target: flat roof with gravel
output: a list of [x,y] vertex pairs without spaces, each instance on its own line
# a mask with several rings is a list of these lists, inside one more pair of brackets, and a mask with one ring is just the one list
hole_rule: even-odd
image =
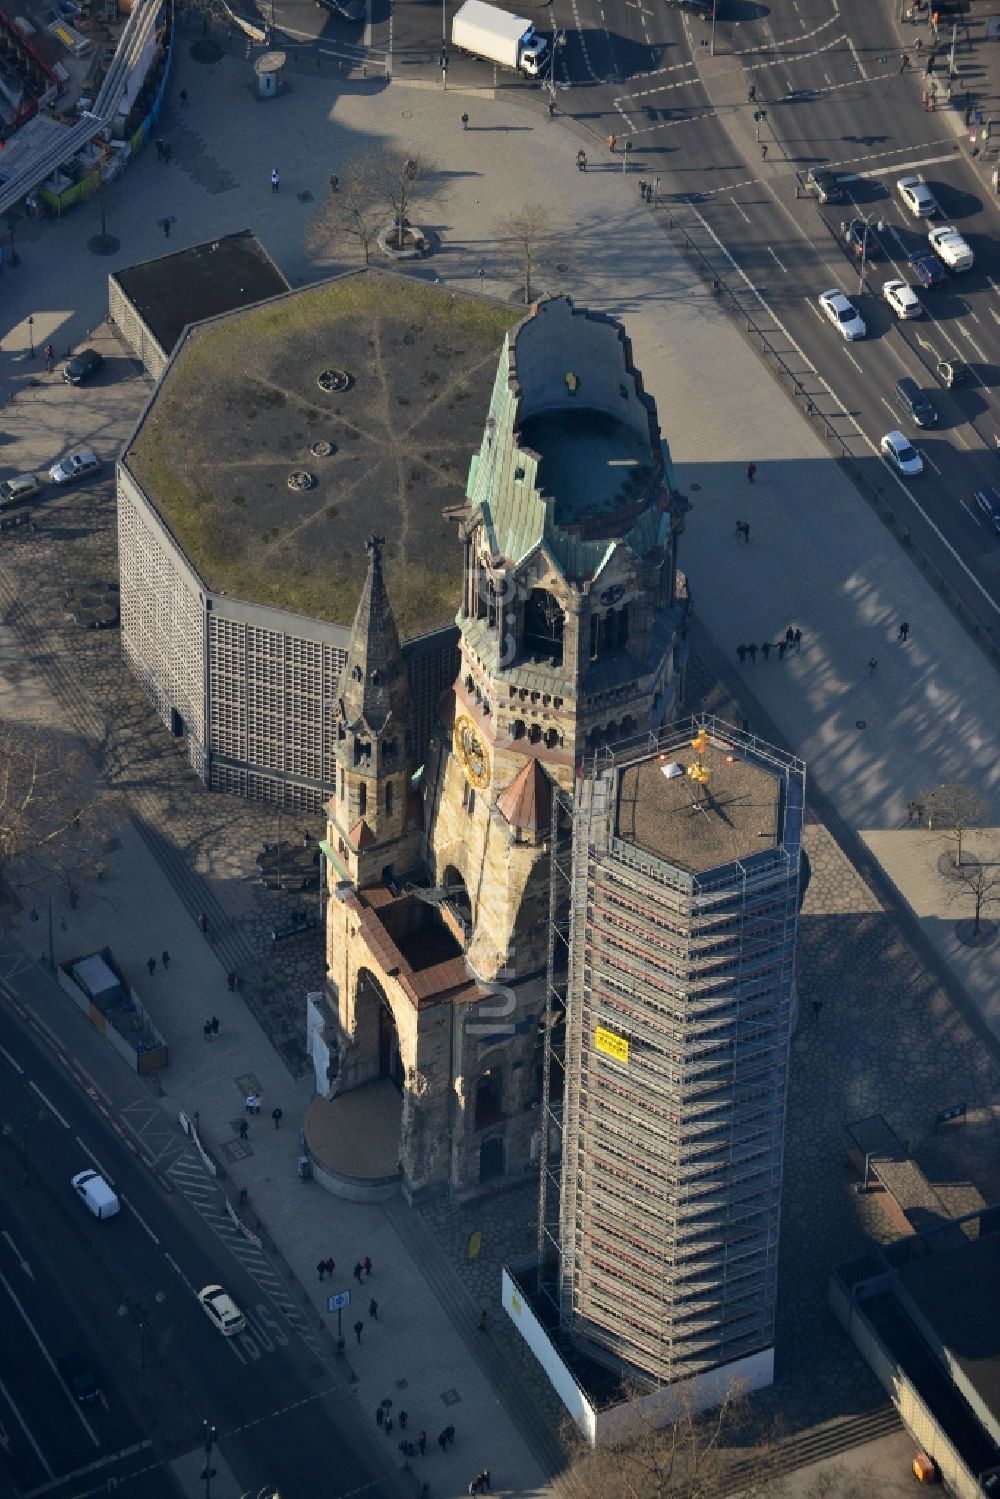
[[[504,336],[525,309],[445,289],[402,275],[366,269],[191,328],[176,354],[122,459],[209,589],[348,626],[352,621],[366,569],[365,538],[377,532],[388,538],[383,563],[400,634],[410,636],[452,623],[461,591],[462,551],[444,508],[463,502],[470,458],[478,450]],[[346,389],[323,388],[321,376],[346,372]],[[291,474],[311,475],[311,488],[290,489]]]

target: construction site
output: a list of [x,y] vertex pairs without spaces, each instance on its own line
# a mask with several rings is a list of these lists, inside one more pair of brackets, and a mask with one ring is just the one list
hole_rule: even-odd
[[680,1393],[688,1409],[708,1407],[736,1380],[744,1391],[771,1383],[789,1042],[795,1016],[794,971],[804,790],[803,762],[712,717],[677,723],[629,745],[602,749],[586,764],[573,792],[559,791],[553,818],[550,942],[542,1108],[549,1149],[540,1171],[537,1277],[532,1302],[576,1384],[591,1361],[632,1387]]

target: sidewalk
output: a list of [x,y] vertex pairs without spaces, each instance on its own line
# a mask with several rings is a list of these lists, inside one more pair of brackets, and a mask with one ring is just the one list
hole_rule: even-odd
[[[107,270],[251,224],[294,285],[338,267],[311,262],[302,243],[308,217],[334,171],[373,136],[436,155],[447,177],[446,195],[429,214],[443,250],[422,268],[447,283],[476,288],[509,299],[518,276],[496,253],[491,226],[506,204],[541,202],[576,245],[579,271],[560,273],[547,288],[623,318],[692,509],[681,550],[701,634],[740,693],[753,727],[760,713],[807,763],[811,784],[828,798],[849,848],[867,850],[914,909],[927,940],[950,973],[954,996],[999,1029],[1000,951],[957,944],[945,883],[930,872],[928,840],[907,825],[905,806],[924,786],[947,779],[972,780],[989,791],[1000,822],[996,726],[1000,721],[1000,689],[972,644],[851,486],[707,291],[665,239],[635,189],[642,161],[625,177],[617,160],[579,174],[574,161],[583,136],[559,121],[537,120],[508,102],[462,101],[432,91],[318,81],[294,73],[286,98],[259,105],[248,90],[249,64],[229,58],[210,72],[191,63],[181,47],[177,87],[187,87],[192,105],[164,129],[176,159],[166,168],[149,152],[109,192],[113,229],[124,243],[111,261],[89,257],[87,208],[45,226],[23,251],[24,268],[3,278],[11,327],[0,340],[0,388],[20,374],[30,311],[38,336],[62,343],[101,320]],[[525,1430],[516,1429],[489,1381],[518,1382],[493,1338],[476,1332],[477,1307],[419,1216],[335,1200],[295,1177],[299,1125],[311,1092],[308,1076],[294,1079],[240,999],[227,993],[224,968],[195,928],[190,889],[182,897],[132,829],[112,858],[106,908],[85,902],[55,934],[58,958],[109,941],[171,1044],[161,1114],[198,1109],[209,1144],[253,1202],[322,1318],[326,1291],[314,1269],[321,1254],[337,1260],[336,1288],[350,1286],[354,1261],[370,1253],[381,1320],[348,1355],[360,1378],[360,1419],[372,1421],[378,1399],[390,1394],[432,1438],[426,1465],[436,1499],[463,1492],[471,1472],[488,1462],[500,1493],[547,1493],[542,1465],[554,1445],[547,1410],[520,1392]],[[252,852],[228,860],[165,806],[157,834],[173,839],[225,912],[243,913]],[[740,670],[735,645],[778,638],[790,622],[803,629],[802,652]],[[265,1109],[243,1157],[236,1136],[247,1087],[261,1088]],[[458,1430],[458,1455],[437,1452],[433,1436],[448,1421]],[[147,976],[145,960],[168,948],[170,971]],[[218,1042],[204,1041],[202,1023],[213,1012],[222,1020]],[[734,543],[736,517],[752,519],[751,545]],[[155,224],[166,210],[178,218],[168,247]],[[289,1016],[304,1015],[304,995],[283,995]],[[905,618],[912,627],[907,646],[895,645],[896,625]],[[267,178],[273,163],[282,171],[282,192],[272,195]],[[36,957],[38,929],[24,923],[22,933]],[[267,1117],[277,1103],[285,1116],[277,1132]],[[756,484],[745,479],[750,458],[759,465]],[[467,107],[473,128],[463,133],[458,116]],[[850,997],[877,1008],[879,994]]]

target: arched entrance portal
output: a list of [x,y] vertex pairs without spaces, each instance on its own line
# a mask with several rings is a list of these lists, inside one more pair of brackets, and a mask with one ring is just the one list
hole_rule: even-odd
[[455,865],[451,864],[445,868],[443,880],[445,892],[445,903],[461,929],[466,943],[471,939],[473,927],[473,916],[471,900],[463,876]]
[[370,970],[364,968],[359,971],[356,998],[356,1010],[359,1040],[364,1047],[366,1040],[371,1044],[371,1074],[373,1078],[389,1080],[401,1094],[403,1089],[405,1074],[399,1046],[398,1032],[389,1002],[379,981]]

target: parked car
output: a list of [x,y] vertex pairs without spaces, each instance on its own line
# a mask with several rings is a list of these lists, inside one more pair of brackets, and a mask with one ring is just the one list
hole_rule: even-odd
[[95,350],[87,348],[71,358],[63,368],[62,377],[65,382],[75,385],[84,383],[103,366],[104,361],[102,355]]
[[884,457],[901,473],[907,476],[917,476],[923,472],[923,460],[901,431],[893,430],[882,437],[880,444],[880,450]]
[[49,469],[49,477],[56,484],[67,484],[85,479],[99,472],[101,466],[100,461],[91,450],[84,449],[68,455]]
[[882,292],[885,299],[898,318],[905,320],[920,316],[922,311],[922,305],[912,286],[900,279],[891,279],[883,284]]
[[245,1317],[228,1293],[219,1285],[207,1285],[198,1294],[199,1302],[211,1321],[224,1336],[234,1336],[243,1332],[246,1327]]
[[838,329],[845,340],[852,341],[865,337],[866,325],[849,299],[836,288],[831,288],[818,297],[819,305],[824,314]]
[[987,523],[996,534],[1000,536],[1000,493],[992,487],[984,486],[974,492],[974,501]]
[[20,474],[0,483],[0,508],[6,508],[25,501],[32,498],[40,492],[43,484],[32,474]]
[[838,202],[844,198],[844,191],[842,183],[836,173],[827,168],[813,168],[806,175],[806,189],[808,193],[816,197],[821,203]]
[[76,1400],[83,1405],[99,1399],[101,1393],[100,1384],[94,1371],[82,1356],[75,1353],[71,1353],[57,1359],[57,1369]]
[[964,237],[952,226],[942,225],[928,227],[928,240],[930,248],[951,271],[962,271],[971,269],[974,263],[974,254]]
[[864,258],[869,261],[878,259],[881,252],[881,247],[874,229],[864,219],[854,218],[847,223],[844,230],[845,242],[857,259]]
[[915,176],[907,176],[896,181],[897,192],[902,202],[912,216],[918,218],[935,217],[940,211],[939,206],[929,186],[921,179]]
[[947,277],[944,265],[935,255],[925,252],[917,252],[908,256],[908,263],[922,286],[927,289],[931,289],[944,285]]
[[933,403],[920,389],[915,380],[908,376],[900,379],[895,386],[896,394],[907,413],[917,426],[924,428],[934,425],[938,419],[937,410]]

